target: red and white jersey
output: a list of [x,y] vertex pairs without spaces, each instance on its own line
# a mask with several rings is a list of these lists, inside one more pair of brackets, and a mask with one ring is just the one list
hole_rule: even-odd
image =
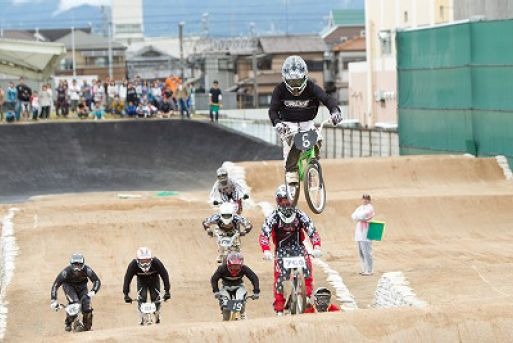
[[270,242],[271,236],[276,250],[286,247],[296,245],[303,245],[303,241],[305,240],[305,233],[309,238],[314,248],[321,245],[320,235],[317,232],[312,220],[308,216],[308,215],[299,209],[295,209],[296,215],[294,221],[290,224],[285,224],[281,219],[276,209],[265,219],[259,238],[260,245],[263,251],[270,250]]

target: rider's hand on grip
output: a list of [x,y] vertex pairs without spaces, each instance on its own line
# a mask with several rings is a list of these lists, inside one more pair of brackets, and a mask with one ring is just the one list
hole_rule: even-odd
[[132,303],[133,300],[128,294],[124,296],[124,299],[125,303]]
[[57,301],[58,300],[52,300],[50,305],[51,309],[57,311],[59,309],[59,305]]
[[244,200],[245,200],[249,199],[249,195],[248,194],[244,194],[243,199]]
[[219,292],[215,292],[214,295],[215,299],[219,299],[221,296]]
[[94,292],[96,291],[89,291],[87,295],[90,299],[91,298],[94,297],[96,293]]
[[216,200],[217,201],[213,201],[213,205],[217,206],[218,205],[221,203],[219,202]]
[[213,237],[213,231],[209,230],[207,230],[207,234],[211,237]]
[[270,250],[265,250],[263,254],[263,259],[267,261],[271,261],[273,259],[273,255]]
[[167,293],[166,291],[163,298],[165,302],[166,301],[170,299],[171,297],[169,290]]
[[312,256],[315,258],[319,258],[323,255],[322,254],[320,247],[315,247],[315,248],[312,252]]
[[287,126],[284,124],[280,122],[275,125],[275,129],[280,136],[285,135],[287,131]]
[[331,113],[331,118],[333,125],[335,125],[339,124],[342,120],[343,119],[342,116],[341,112],[338,111],[336,112]]

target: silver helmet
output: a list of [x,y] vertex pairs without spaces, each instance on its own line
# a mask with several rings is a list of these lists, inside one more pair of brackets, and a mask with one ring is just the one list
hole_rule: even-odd
[[308,69],[305,61],[301,57],[296,55],[292,55],[287,58],[284,62],[282,68],[282,78],[287,88],[291,94],[295,96],[299,96],[303,92],[306,87],[308,78]]

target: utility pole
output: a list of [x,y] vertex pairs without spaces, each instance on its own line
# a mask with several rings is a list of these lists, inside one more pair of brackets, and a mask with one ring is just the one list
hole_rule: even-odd
[[258,108],[258,88],[257,75],[258,71],[257,64],[257,55],[256,57],[257,50],[255,47],[252,51],[252,66],[254,78],[253,83],[254,92],[253,93],[253,104],[254,108]]
[[113,10],[109,9],[108,22],[108,54],[109,74],[109,79],[112,80],[113,78],[113,66],[112,45],[112,11]]
[[181,77],[183,83],[184,77],[184,61],[183,42],[183,32],[184,24],[185,24],[183,21],[179,23],[179,34],[180,54],[180,65]]
[[75,46],[75,31],[73,25],[71,28],[72,50],[72,61],[73,77],[76,77],[76,65]]

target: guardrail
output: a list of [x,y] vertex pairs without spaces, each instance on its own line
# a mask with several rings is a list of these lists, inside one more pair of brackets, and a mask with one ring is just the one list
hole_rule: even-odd
[[[323,132],[323,140],[321,152],[321,156],[325,158],[347,158],[360,157],[383,156],[399,156],[399,142],[397,130],[388,130],[377,128],[372,129],[325,126]],[[219,123],[224,126],[260,139],[272,144],[282,145],[274,129],[268,121],[254,120],[220,119]]]

